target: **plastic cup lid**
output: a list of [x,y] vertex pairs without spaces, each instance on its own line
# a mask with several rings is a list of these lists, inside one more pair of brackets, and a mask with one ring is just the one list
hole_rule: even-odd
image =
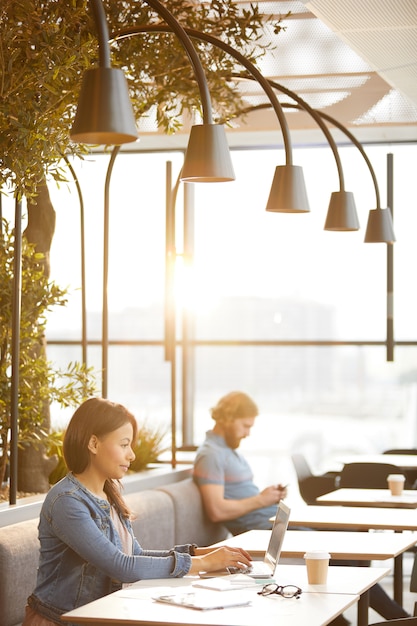
[[307,559],[314,559],[319,560],[326,559],[330,559],[331,555],[326,551],[324,550],[312,550],[314,551],[309,551],[304,554],[304,558]]
[[400,474],[389,474],[387,478],[388,481],[396,481],[400,482],[405,481],[405,476]]

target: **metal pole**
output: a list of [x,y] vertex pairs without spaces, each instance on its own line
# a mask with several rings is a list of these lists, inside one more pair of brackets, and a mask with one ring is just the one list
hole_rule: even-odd
[[104,200],[104,219],[103,264],[103,293],[102,316],[102,397],[107,399],[108,391],[108,347],[109,343],[108,336],[108,279],[109,257],[109,223],[110,201],[110,187],[111,177],[115,160],[121,146],[115,146],[112,151],[105,181]]
[[[182,418],[183,448],[192,448],[194,445],[194,431],[192,418],[194,406],[195,352],[195,348],[193,342],[195,333],[194,320],[194,312],[187,308],[183,311],[182,326]],[[184,255],[188,265],[192,263],[194,258],[194,211],[195,207],[194,202],[194,185],[189,183],[184,183]]]
[[82,362],[87,366],[87,317],[86,294],[86,264],[85,241],[85,216],[83,196],[80,184],[77,176],[68,158],[64,156],[64,159],[72,175],[78,193],[80,208],[80,235],[81,257],[81,297],[82,339]]
[[11,419],[10,430],[11,434],[10,449],[10,477],[9,500],[9,504],[16,504],[18,473],[18,454],[19,412],[18,404],[19,398],[19,376],[20,334],[21,302],[22,228],[21,224],[22,212],[22,203],[20,199],[16,199],[15,204],[14,258],[13,263],[14,270],[12,294],[12,319],[11,358]]
[[[387,343],[386,358],[389,362],[394,361],[394,245],[387,245],[387,322]],[[393,218],[394,199],[393,196],[393,188],[394,184],[393,179],[393,154],[388,152],[387,157],[387,204]]]
[[176,192],[178,188],[179,178],[176,187],[172,190],[172,161],[166,161],[166,230],[165,253],[165,336],[164,344],[165,358],[170,364],[171,384],[170,388],[171,394],[171,462],[172,468],[176,468],[176,404],[177,400],[176,387],[176,325],[174,289],[175,267],[176,258],[175,239],[175,210]]

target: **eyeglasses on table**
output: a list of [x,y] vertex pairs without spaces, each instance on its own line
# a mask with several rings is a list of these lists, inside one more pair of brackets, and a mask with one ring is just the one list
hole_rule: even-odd
[[279,595],[285,598],[294,598],[298,599],[302,593],[302,589],[294,585],[288,585],[282,586],[275,583],[269,583],[264,585],[262,589],[257,594],[263,596],[275,595]]

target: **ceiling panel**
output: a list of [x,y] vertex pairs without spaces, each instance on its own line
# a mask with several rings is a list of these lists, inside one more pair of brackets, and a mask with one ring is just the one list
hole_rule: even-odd
[[[260,0],[257,4],[264,13],[279,16],[292,12],[284,21],[285,30],[276,35],[269,31],[265,36],[273,47],[259,62],[259,69],[265,77],[295,92],[311,106],[333,117],[350,129],[360,141],[402,141],[417,140],[417,0],[286,0],[273,2]],[[228,132],[229,145],[275,145],[283,142],[275,112],[270,107],[254,110],[243,119],[235,120]],[[323,135],[310,115],[305,112],[285,109],[294,144],[306,144],[324,141]],[[268,107],[269,100],[258,83],[250,81],[241,81],[239,87],[248,107]],[[186,144],[184,138],[180,132],[175,140],[180,147]],[[282,104],[291,102],[288,96],[278,96]],[[345,136],[332,129],[337,139],[343,140]],[[146,135],[150,129],[149,124],[140,130]],[[153,125],[153,137],[158,136]],[[243,6],[250,2],[238,2]],[[183,131],[189,131],[186,123]]]

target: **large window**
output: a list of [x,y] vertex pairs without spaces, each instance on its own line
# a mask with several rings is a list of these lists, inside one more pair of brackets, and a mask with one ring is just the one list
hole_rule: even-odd
[[[360,153],[353,147],[340,147],[347,189],[354,192],[361,228],[357,233],[331,233],[323,230],[330,194],[339,189],[336,168],[328,147],[295,149],[294,163],[303,167],[312,212],[302,215],[266,213],[265,208],[275,168],[284,158],[281,150],[234,150],[232,155],[237,177],[234,183],[195,185],[193,206],[184,212],[182,187],[176,205],[178,258],[176,276],[177,316],[177,411],[188,423],[187,443],[199,444],[210,425],[209,408],[230,389],[242,389],[253,395],[262,412],[253,436],[245,443],[249,455],[265,458],[290,453],[293,448],[306,448],[319,466],[328,463],[342,451],[382,450],[386,447],[415,445],[417,441],[417,301],[412,295],[412,270],[417,264],[414,234],[417,230],[417,214],[411,192],[412,173],[417,153],[417,145],[374,145],[366,148],[379,182],[383,208],[387,203],[387,153],[394,153],[394,219],[397,242],[394,246],[394,324],[396,345],[394,363],[386,362],[387,245],[362,243],[369,209],[376,207],[371,175]],[[182,164],[182,152],[168,153],[120,153],[116,159],[110,185],[109,362],[109,397],[129,406],[138,417],[171,423],[171,365],[164,360],[165,228],[166,162],[172,163],[173,184]],[[58,189],[50,187],[58,218],[51,256],[52,279],[70,290],[68,307],[52,312],[48,326],[49,356],[61,364],[81,358],[80,346],[60,345],[60,340],[81,339],[80,206],[73,182]],[[88,362],[100,370],[101,350],[104,182],[110,155],[96,154],[75,165],[84,198],[87,260]],[[69,416],[55,409],[52,420],[61,425]],[[4,202],[4,214],[13,222],[12,201]],[[178,445],[183,437],[178,426]],[[187,238],[183,236],[184,215]]]

